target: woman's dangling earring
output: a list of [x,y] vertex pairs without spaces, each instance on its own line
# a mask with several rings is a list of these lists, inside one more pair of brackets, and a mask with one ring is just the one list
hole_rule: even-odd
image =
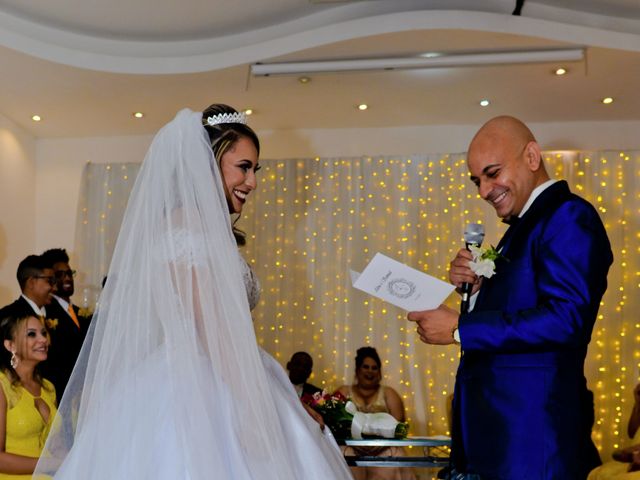
[[10,363],[11,367],[15,370],[18,365],[19,362],[15,352],[12,352],[12,357],[11,355]]

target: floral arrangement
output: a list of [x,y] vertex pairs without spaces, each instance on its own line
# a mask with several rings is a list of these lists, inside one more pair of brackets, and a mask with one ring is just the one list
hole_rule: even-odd
[[354,438],[358,439],[365,437],[403,438],[407,437],[409,425],[405,422],[398,422],[394,417],[387,413],[367,413],[359,412],[355,404],[339,392],[331,394],[322,391],[312,395],[308,394],[303,395],[301,400],[322,415],[325,423],[331,430],[336,438]]
[[346,411],[346,406],[347,398],[339,392],[337,392],[331,395],[324,391],[313,394],[304,394],[301,398],[302,401],[318,412],[322,416],[325,423],[337,438],[351,438],[351,424],[353,416]]
[[506,258],[497,250],[492,245],[488,248],[482,248],[472,244],[468,247],[472,254],[473,259],[469,264],[470,269],[479,276],[483,276],[486,278],[491,278],[495,273],[495,261],[499,258]]

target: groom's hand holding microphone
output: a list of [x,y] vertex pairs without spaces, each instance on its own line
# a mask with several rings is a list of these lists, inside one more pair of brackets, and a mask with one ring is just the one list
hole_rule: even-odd
[[[462,295],[461,312],[466,313],[469,307],[469,298],[480,289],[481,279],[470,269],[469,264],[473,259],[468,247],[473,244],[480,247],[484,237],[484,227],[480,224],[469,224],[464,233],[466,247],[458,251],[455,258],[450,262],[449,277],[450,281]],[[458,323],[459,316],[458,312],[444,305],[440,305],[437,309],[409,313],[407,319],[417,323],[417,332],[421,340],[425,343],[437,345],[446,345],[459,342]]]
[[471,296],[479,290],[481,283],[482,277],[479,277],[470,269],[469,264],[473,259],[471,252],[468,249],[464,248],[458,251],[455,258],[450,262],[449,277],[450,283],[455,286],[457,291],[462,295],[464,295],[464,289]]

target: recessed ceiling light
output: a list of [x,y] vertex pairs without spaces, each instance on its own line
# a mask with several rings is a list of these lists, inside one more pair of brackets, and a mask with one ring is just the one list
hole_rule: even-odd
[[485,107],[490,105],[490,101],[486,99],[483,99],[479,102],[480,106]]
[[361,104],[357,105],[358,110],[363,111],[368,109],[368,105],[363,103],[364,104]]
[[33,121],[38,122],[42,121],[41,120],[41,117],[38,115],[34,115],[31,117]]
[[144,117],[144,113],[142,112],[137,112],[133,113],[134,114],[132,115],[136,118],[140,119]]
[[242,111],[246,114],[245,115],[249,116],[253,114],[254,113],[253,109],[249,108],[245,109]]
[[554,71],[555,75],[561,76],[567,74],[565,73],[569,73],[568,72],[565,68],[562,67],[558,68]]
[[433,58],[440,57],[442,54],[438,52],[429,52],[419,55],[425,58]]
[[602,103],[607,105],[613,103],[614,99],[611,97],[606,97],[602,99]]
[[311,78],[306,76],[302,76],[298,78],[299,83],[304,84],[310,83],[311,82]]

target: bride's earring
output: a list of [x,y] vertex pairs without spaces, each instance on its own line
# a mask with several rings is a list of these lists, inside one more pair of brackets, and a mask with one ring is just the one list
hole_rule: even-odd
[[13,369],[15,370],[18,365],[19,361],[17,356],[16,355],[15,351],[12,351],[12,355],[10,360],[10,364]]

